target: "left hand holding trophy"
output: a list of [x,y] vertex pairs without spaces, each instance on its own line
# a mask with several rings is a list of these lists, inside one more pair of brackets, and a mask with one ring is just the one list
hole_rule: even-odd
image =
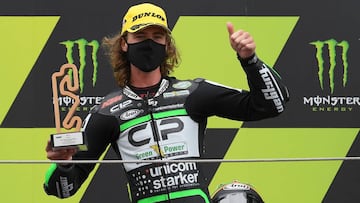
[[[79,88],[79,80],[77,67],[73,64],[63,64],[58,72],[53,73],[52,78],[52,86],[53,96],[54,112],[56,129],[57,133],[55,134],[51,134],[50,141],[51,146],[53,150],[74,148],[82,151],[86,151],[87,147],[85,138],[84,134],[81,130],[82,121],[79,116],[74,116],[75,111],[80,104],[80,99],[75,93]],[[63,120],[62,125],[68,132],[61,132],[61,122],[58,98],[59,100],[58,91],[61,95],[70,97],[74,102]],[[57,83],[57,78],[62,77],[58,87]],[[68,73],[69,69],[72,75],[72,79]],[[73,132],[69,131],[74,128],[76,130]]]

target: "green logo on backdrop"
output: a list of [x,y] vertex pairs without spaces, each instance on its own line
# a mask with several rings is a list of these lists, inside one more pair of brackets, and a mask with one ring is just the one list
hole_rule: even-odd
[[66,47],[66,58],[68,63],[74,64],[74,57],[73,53],[75,45],[77,45],[77,48],[79,60],[79,74],[80,92],[82,93],[84,89],[84,71],[87,66],[86,65],[87,49],[91,47],[91,56],[93,68],[92,81],[92,85],[95,86],[97,79],[98,64],[97,57],[97,53],[99,49],[99,43],[97,40],[87,41],[86,39],[83,38],[73,41],[69,40],[61,42],[59,43]]
[[[347,83],[348,71],[348,57],[347,55],[349,47],[349,43],[344,40],[339,42],[334,39],[330,39],[325,41],[319,41],[310,42],[310,44],[315,46],[316,50],[316,57],[318,65],[318,77],[321,89],[324,90],[324,76],[325,64],[324,66],[325,61],[324,56],[325,58],[324,48],[328,48],[328,53],[329,69],[328,67],[329,86],[331,94],[333,94],[335,87],[335,79],[334,73],[336,68],[340,68],[342,66],[343,70],[342,83],[343,87],[345,87]],[[337,48],[341,48],[341,53],[342,65],[337,65],[336,59],[338,52],[339,52]]]

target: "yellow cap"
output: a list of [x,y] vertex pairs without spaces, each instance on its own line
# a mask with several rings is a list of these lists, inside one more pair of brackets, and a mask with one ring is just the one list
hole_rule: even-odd
[[155,25],[161,26],[162,27],[166,30],[170,32],[171,32],[168,27],[166,15],[164,10],[161,8],[155,5],[148,3],[142,3],[144,4],[140,4],[130,7],[125,15],[123,19],[121,35],[123,35],[125,31],[132,32],[130,33],[136,32],[148,26]]

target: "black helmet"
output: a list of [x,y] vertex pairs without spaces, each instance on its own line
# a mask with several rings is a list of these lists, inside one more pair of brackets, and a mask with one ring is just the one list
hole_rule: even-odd
[[212,200],[213,203],[264,203],[264,202],[260,196],[254,189],[254,188],[247,184],[241,183],[237,181],[233,181],[232,183],[220,185],[219,187],[214,194]]

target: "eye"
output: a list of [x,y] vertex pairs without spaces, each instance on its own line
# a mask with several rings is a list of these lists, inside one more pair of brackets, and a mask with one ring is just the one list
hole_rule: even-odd
[[163,39],[163,35],[155,35],[154,38],[157,39]]
[[165,39],[166,38],[164,33],[158,33],[154,34],[152,38],[153,38],[153,40],[160,43],[164,41]]
[[139,35],[136,35],[135,38],[138,39],[144,39],[145,37],[145,35],[141,35],[143,34]]

